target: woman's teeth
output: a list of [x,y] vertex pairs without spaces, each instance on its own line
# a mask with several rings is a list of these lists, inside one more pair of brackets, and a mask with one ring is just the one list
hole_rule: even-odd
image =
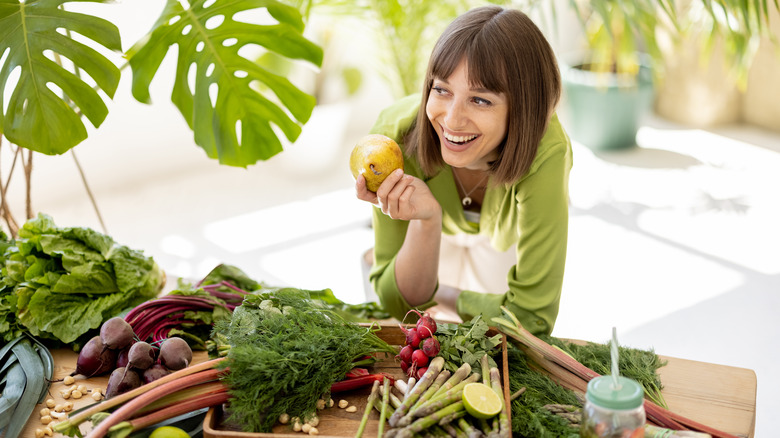
[[461,144],[466,143],[476,138],[477,136],[478,135],[462,136],[453,136],[446,133],[443,133],[444,137],[449,141],[455,143]]

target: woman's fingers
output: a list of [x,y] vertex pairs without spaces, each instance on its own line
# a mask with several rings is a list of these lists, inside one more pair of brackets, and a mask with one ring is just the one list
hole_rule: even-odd
[[379,206],[378,198],[376,193],[369,191],[366,186],[366,182],[365,177],[361,174],[359,174],[356,180],[356,195],[358,199],[368,202],[376,206]]

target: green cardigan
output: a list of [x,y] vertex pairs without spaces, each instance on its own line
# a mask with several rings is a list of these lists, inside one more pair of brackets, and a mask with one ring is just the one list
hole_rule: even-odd
[[[503,294],[488,294],[463,290],[457,301],[457,313],[465,321],[481,313],[487,321],[501,313],[500,306],[505,306],[517,316],[526,329],[534,333],[551,333],[557,316],[562,286],[567,245],[568,217],[568,182],[572,161],[571,144],[557,117],[553,116],[539,145],[537,153],[529,171],[516,183],[503,186],[489,185],[481,208],[480,223],[475,225],[466,220],[450,166],[445,165],[438,174],[430,178],[424,177],[414,157],[405,156],[405,173],[421,178],[428,186],[442,207],[442,232],[449,234],[465,233],[487,235],[496,251],[505,251],[514,245],[518,262],[507,273],[508,291]],[[395,318],[402,319],[410,307],[399,291],[395,278],[395,262],[397,254],[403,243],[409,221],[393,220],[374,207],[373,222],[375,236],[374,263],[370,273],[370,281],[382,304]],[[403,98],[382,112],[371,132],[385,135],[395,140],[403,147],[403,137],[415,119],[421,100],[419,94]],[[431,308],[436,303],[432,301],[417,309]]]

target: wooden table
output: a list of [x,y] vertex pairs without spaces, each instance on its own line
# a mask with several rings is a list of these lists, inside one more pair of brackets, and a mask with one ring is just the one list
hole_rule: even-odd
[[[661,356],[669,363],[658,371],[664,386],[663,394],[671,410],[701,423],[738,436],[752,438],[754,433],[757,383],[755,372],[747,369]],[[68,350],[54,350],[53,354],[55,363],[54,378],[61,379],[75,370],[76,354]],[[44,406],[39,405],[24,429],[22,438],[35,438],[35,429],[41,427],[38,411]],[[85,380],[81,377],[77,379],[77,384],[83,384],[89,388],[98,387],[104,389],[107,382],[107,375]],[[50,393],[57,403],[64,402],[58,392],[66,386],[61,382],[54,382],[50,388]],[[79,400],[70,400],[77,407],[94,402],[88,395]],[[195,352],[193,362],[197,363],[207,359],[205,352]],[[81,429],[86,432],[90,426],[84,424]]]

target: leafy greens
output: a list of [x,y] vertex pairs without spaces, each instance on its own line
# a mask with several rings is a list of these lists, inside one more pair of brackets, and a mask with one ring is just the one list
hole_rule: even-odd
[[40,338],[70,344],[92,329],[98,328],[102,322],[126,309],[156,296],[164,284],[164,273],[152,258],[115,242],[111,237],[87,228],[68,227],[58,228],[51,217],[41,213],[35,218],[28,220],[19,231],[19,236],[14,242],[5,238],[0,248],[4,248],[0,260],[0,336],[7,342],[26,332]]

